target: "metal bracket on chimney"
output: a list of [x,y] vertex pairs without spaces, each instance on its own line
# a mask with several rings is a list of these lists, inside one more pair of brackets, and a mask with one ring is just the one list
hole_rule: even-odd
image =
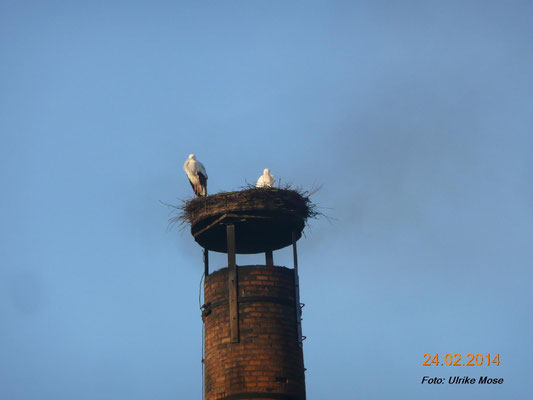
[[230,326],[230,339],[231,343],[239,343],[239,327],[238,304],[238,279],[236,261],[235,230],[235,225],[231,224],[227,224],[226,227],[227,245],[228,265],[229,312]]

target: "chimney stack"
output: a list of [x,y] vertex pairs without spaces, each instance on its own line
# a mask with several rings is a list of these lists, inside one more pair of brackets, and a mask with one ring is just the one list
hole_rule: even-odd
[[[191,200],[185,207],[186,218],[191,224],[191,232],[194,238],[204,249],[204,304],[202,308],[202,317],[204,324],[204,400],[253,400],[258,399],[305,400],[305,381],[302,345],[301,322],[301,305],[299,297],[298,265],[296,243],[301,236],[309,211],[307,199],[294,190],[265,188],[218,194]],[[293,245],[294,269],[274,265],[273,251]],[[228,266],[210,274],[209,269],[209,251],[227,253]],[[265,265],[236,266],[236,255],[265,253]]]

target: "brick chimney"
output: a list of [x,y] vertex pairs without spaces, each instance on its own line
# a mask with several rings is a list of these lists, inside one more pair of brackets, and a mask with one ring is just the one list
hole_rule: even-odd
[[[298,265],[296,243],[301,236],[305,221],[296,213],[286,213],[289,204],[284,205],[285,193],[272,190],[271,196],[278,194],[282,201],[273,207],[268,204],[261,206],[255,198],[253,206],[244,207],[237,197],[232,203],[225,200],[223,209],[211,201],[212,207],[202,209],[201,215],[191,219],[191,231],[195,239],[204,249],[204,262],[205,274],[202,318],[204,322],[204,400],[270,399],[289,400],[305,400],[305,380],[302,345],[301,324],[301,306],[299,296]],[[294,269],[273,265],[273,251],[290,245],[293,245]],[[238,254],[265,253],[265,265],[236,266],[236,256]],[[209,274],[209,250],[227,253],[228,266]]]

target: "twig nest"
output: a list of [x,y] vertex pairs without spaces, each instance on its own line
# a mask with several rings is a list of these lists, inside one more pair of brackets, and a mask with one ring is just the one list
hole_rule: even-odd
[[315,206],[305,194],[299,191],[290,189],[264,188],[251,188],[240,191],[220,193],[204,197],[195,198],[185,202],[181,208],[182,213],[175,221],[190,223],[192,236],[201,246],[209,250],[220,252],[227,252],[226,233],[226,225],[231,224],[235,225],[236,245],[236,253],[250,254],[276,250],[292,244],[293,234],[296,241],[300,238],[308,218],[316,217],[319,213],[315,211]]

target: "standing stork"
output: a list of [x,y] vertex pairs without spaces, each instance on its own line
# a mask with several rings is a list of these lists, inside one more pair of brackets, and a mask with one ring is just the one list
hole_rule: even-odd
[[188,158],[184,164],[184,169],[195,194],[195,195],[199,197],[207,195],[206,187],[208,177],[205,168],[201,162],[197,161],[194,154],[190,154]]
[[258,182],[257,180],[256,187],[259,188],[272,188],[275,182],[274,177],[270,172],[269,169],[264,169],[263,175],[259,177]]

